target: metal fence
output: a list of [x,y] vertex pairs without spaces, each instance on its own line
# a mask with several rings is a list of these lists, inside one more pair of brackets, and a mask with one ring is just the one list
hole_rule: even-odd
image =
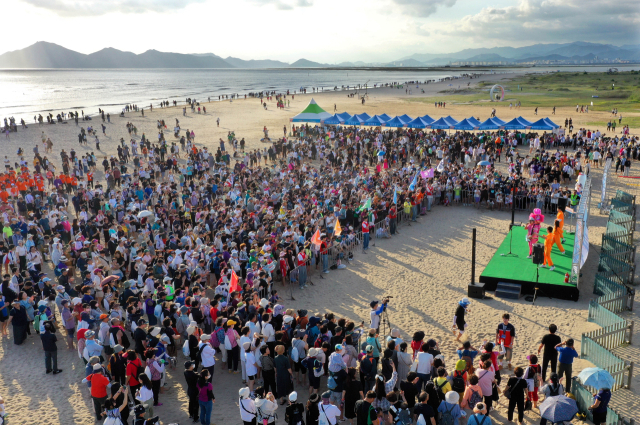
[[[593,392],[578,381],[577,377],[574,377],[572,384],[572,394],[574,395],[580,412],[585,414],[590,421],[593,421],[593,417],[592,412],[588,409],[593,403]],[[608,406],[606,421],[606,425],[634,425],[635,423],[634,419],[626,419],[613,409]]]
[[607,159],[604,167],[603,172],[600,203],[598,205],[601,214],[607,214],[609,211],[610,201],[607,195],[608,184],[610,179],[610,170],[613,162],[611,159]]

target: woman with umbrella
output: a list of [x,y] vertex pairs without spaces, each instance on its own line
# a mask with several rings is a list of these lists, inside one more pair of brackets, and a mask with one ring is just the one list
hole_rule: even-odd
[[595,367],[593,368],[585,368],[578,376],[578,378],[584,385],[599,389],[598,393],[593,395],[593,403],[588,409],[592,411],[594,425],[599,425],[606,422],[607,409],[611,396],[610,388],[612,388],[615,383],[614,379],[608,371]]

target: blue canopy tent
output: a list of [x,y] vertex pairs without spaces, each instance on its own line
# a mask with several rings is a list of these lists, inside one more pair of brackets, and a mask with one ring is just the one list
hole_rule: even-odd
[[518,117],[506,123],[503,127],[508,130],[523,130],[531,126],[532,123],[520,117]]
[[341,113],[336,115],[338,116],[344,120],[348,120],[352,115],[346,112]]
[[445,118],[440,118],[429,125],[430,128],[437,129],[449,129],[453,126],[456,125],[449,122],[447,122]]
[[385,120],[381,119],[381,117],[377,115],[374,115],[374,116],[370,118],[363,122],[363,125],[368,126],[372,126],[376,127],[381,126],[384,124]]
[[406,124],[407,123],[412,121],[414,119],[411,117],[406,114],[405,114],[401,116],[398,116],[396,118],[401,119],[399,120]]
[[[423,119],[419,117],[405,124],[406,127],[411,128],[418,128],[422,129],[427,127],[427,123],[426,122],[422,120]],[[432,122],[434,121],[429,121]]]
[[545,119],[541,119],[531,124],[530,128],[534,130],[541,130],[550,131],[554,129],[554,127],[548,123]]
[[444,118],[445,121],[451,124],[451,126],[453,126],[459,123],[459,121],[450,116],[448,116]]
[[521,116],[519,116],[518,119],[520,122],[528,126],[529,126],[533,123],[532,122],[526,119]]
[[453,127],[455,130],[459,130],[470,131],[477,129],[479,125],[481,123],[477,123],[478,125],[476,125],[476,123],[470,121],[470,120],[465,118]]
[[424,122],[424,123],[428,125],[436,121],[436,120],[428,115],[426,115],[419,118]]
[[503,126],[505,123],[506,125],[506,121],[503,120],[497,117],[493,117],[492,120],[497,123]]
[[488,118],[488,119],[479,125],[478,128],[480,130],[497,130],[499,129],[504,125],[499,122],[498,122],[496,118]]
[[468,119],[467,117],[467,121],[472,124],[476,127],[478,127],[481,123],[480,121],[473,117],[469,117]]
[[548,118],[544,118],[543,120],[554,128],[554,129],[560,127],[560,126],[556,124],[547,117]]
[[392,119],[388,121],[383,125],[386,127],[397,127],[395,128],[403,127],[405,126],[405,122],[404,122],[400,119],[401,118],[397,116]]
[[342,124],[345,120],[337,114],[334,114],[334,115],[327,119],[321,121],[321,124],[328,125],[338,125]]
[[361,113],[363,114],[356,114],[363,122],[372,117],[366,113]]
[[378,115],[384,122],[389,121],[392,117],[385,113],[383,114]]
[[359,115],[354,115],[343,123],[344,125],[351,126],[356,126],[363,125],[361,124],[365,121],[358,116]]

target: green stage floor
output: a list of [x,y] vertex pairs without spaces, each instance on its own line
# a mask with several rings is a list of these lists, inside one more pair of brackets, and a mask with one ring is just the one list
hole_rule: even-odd
[[[529,246],[525,238],[527,232],[525,228],[513,226],[513,234],[512,253],[517,254],[517,257],[500,255],[509,253],[510,235],[508,234],[480,276],[480,282],[489,281],[512,281],[536,282],[536,266],[529,257]],[[556,267],[551,272],[548,267],[539,269],[539,276],[538,280],[539,284],[554,285],[575,288],[573,284],[564,282],[565,274],[571,272],[575,235],[567,233],[566,228],[564,235],[565,241],[563,246],[567,252],[563,255],[559,254],[558,246],[554,245],[551,255],[551,259]],[[544,239],[540,237],[538,242],[544,245]],[[545,225],[540,229],[546,234]]]

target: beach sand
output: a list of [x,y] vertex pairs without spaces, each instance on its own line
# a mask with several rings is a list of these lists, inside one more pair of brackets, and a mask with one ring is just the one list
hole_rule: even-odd
[[[311,313],[329,311],[357,322],[368,322],[370,301],[388,295],[394,296],[388,316],[392,326],[399,329],[407,342],[414,331],[421,330],[438,341],[451,371],[457,344],[450,330],[457,301],[464,297],[470,278],[471,229],[477,228],[477,260],[476,277],[480,274],[507,233],[511,213],[464,207],[436,207],[416,225],[400,227],[401,236],[377,241],[367,256],[356,252],[354,261],[344,270],[333,271],[322,279],[317,272],[311,274],[314,285],[303,291],[294,290],[295,301],[289,300],[289,292],[277,285],[286,308],[306,308]],[[484,120],[489,116],[492,104],[482,107],[447,104],[446,109],[436,109],[433,105],[415,101],[418,97],[433,96],[449,82],[423,86],[428,93],[410,96],[398,89],[371,89],[365,106],[356,98],[347,98],[346,92],[296,95],[289,108],[279,111],[272,102],[266,111],[253,99],[207,103],[208,114],[182,116],[182,108],[145,110],[144,119],[137,113],[128,113],[124,119],[112,114],[106,137],[100,137],[103,152],[114,155],[120,137],[130,140],[124,124],[131,121],[138,127],[138,137],[144,132],[153,140],[156,136],[156,119],[166,119],[170,139],[175,117],[179,119],[183,129],[194,129],[198,146],[208,146],[214,153],[218,146],[217,140],[231,131],[247,141],[247,149],[267,146],[260,143],[263,125],[269,127],[271,138],[278,138],[292,116],[304,109],[312,97],[330,113],[336,103],[338,112],[422,116],[428,114],[435,118],[450,115],[458,119],[473,115]],[[0,389],[11,424],[31,425],[52,424],[90,424],[95,422],[88,390],[82,382],[84,367],[76,352],[66,350],[63,337],[59,335],[59,367],[65,371],[57,376],[45,375],[42,346],[37,336],[30,336],[25,346],[16,347],[10,338],[2,338],[0,345]],[[581,334],[599,327],[586,321],[601,238],[607,218],[598,214],[597,206],[601,184],[601,169],[593,169],[593,190],[589,235],[591,250],[583,271],[580,301],[574,302],[540,297],[534,306],[522,298],[516,301],[499,299],[473,300],[465,338],[478,348],[483,339],[493,340],[502,314],[509,311],[517,333],[513,365],[526,365],[526,356],[535,352],[550,323],[556,324],[562,337],[576,339],[578,352]],[[54,143],[53,161],[59,165],[59,151],[74,148],[79,155],[95,150],[91,138],[88,147],[79,147],[75,123],[60,125],[29,125],[28,129],[13,133],[0,149],[0,154],[16,161],[16,150],[21,145],[29,157],[43,130]],[[239,424],[238,392],[242,378],[222,370],[218,362],[214,379],[215,404],[213,409],[212,424]],[[159,398],[164,405],[155,409],[163,424],[188,423],[186,387],[182,373],[183,354],[178,353],[178,369],[168,371],[168,388]],[[612,405],[626,417],[640,419],[640,380],[636,377],[630,390],[615,391]],[[572,116],[576,129],[597,117],[609,119],[608,111],[577,114],[569,108],[558,108],[556,123]],[[498,116],[506,120],[520,115],[532,120],[533,110],[509,110],[508,105],[498,105]],[[640,361],[640,352],[637,335],[633,345],[615,350],[623,359]],[[496,423],[506,423],[506,406],[502,397],[498,411],[491,416]],[[574,374],[591,364],[577,359]],[[528,412],[526,422],[538,422],[538,412]],[[308,398],[306,388],[296,388],[303,402]],[[611,190],[630,188],[614,180]],[[285,423],[283,406],[278,409],[279,424]],[[516,222],[524,221],[529,213],[517,212]],[[100,120],[79,123],[100,128]],[[496,75],[483,78],[498,82],[506,76]],[[551,111],[540,109],[539,117],[551,116]],[[546,222],[551,224],[552,216],[547,215]],[[640,129],[632,129],[632,134],[638,134]]]

